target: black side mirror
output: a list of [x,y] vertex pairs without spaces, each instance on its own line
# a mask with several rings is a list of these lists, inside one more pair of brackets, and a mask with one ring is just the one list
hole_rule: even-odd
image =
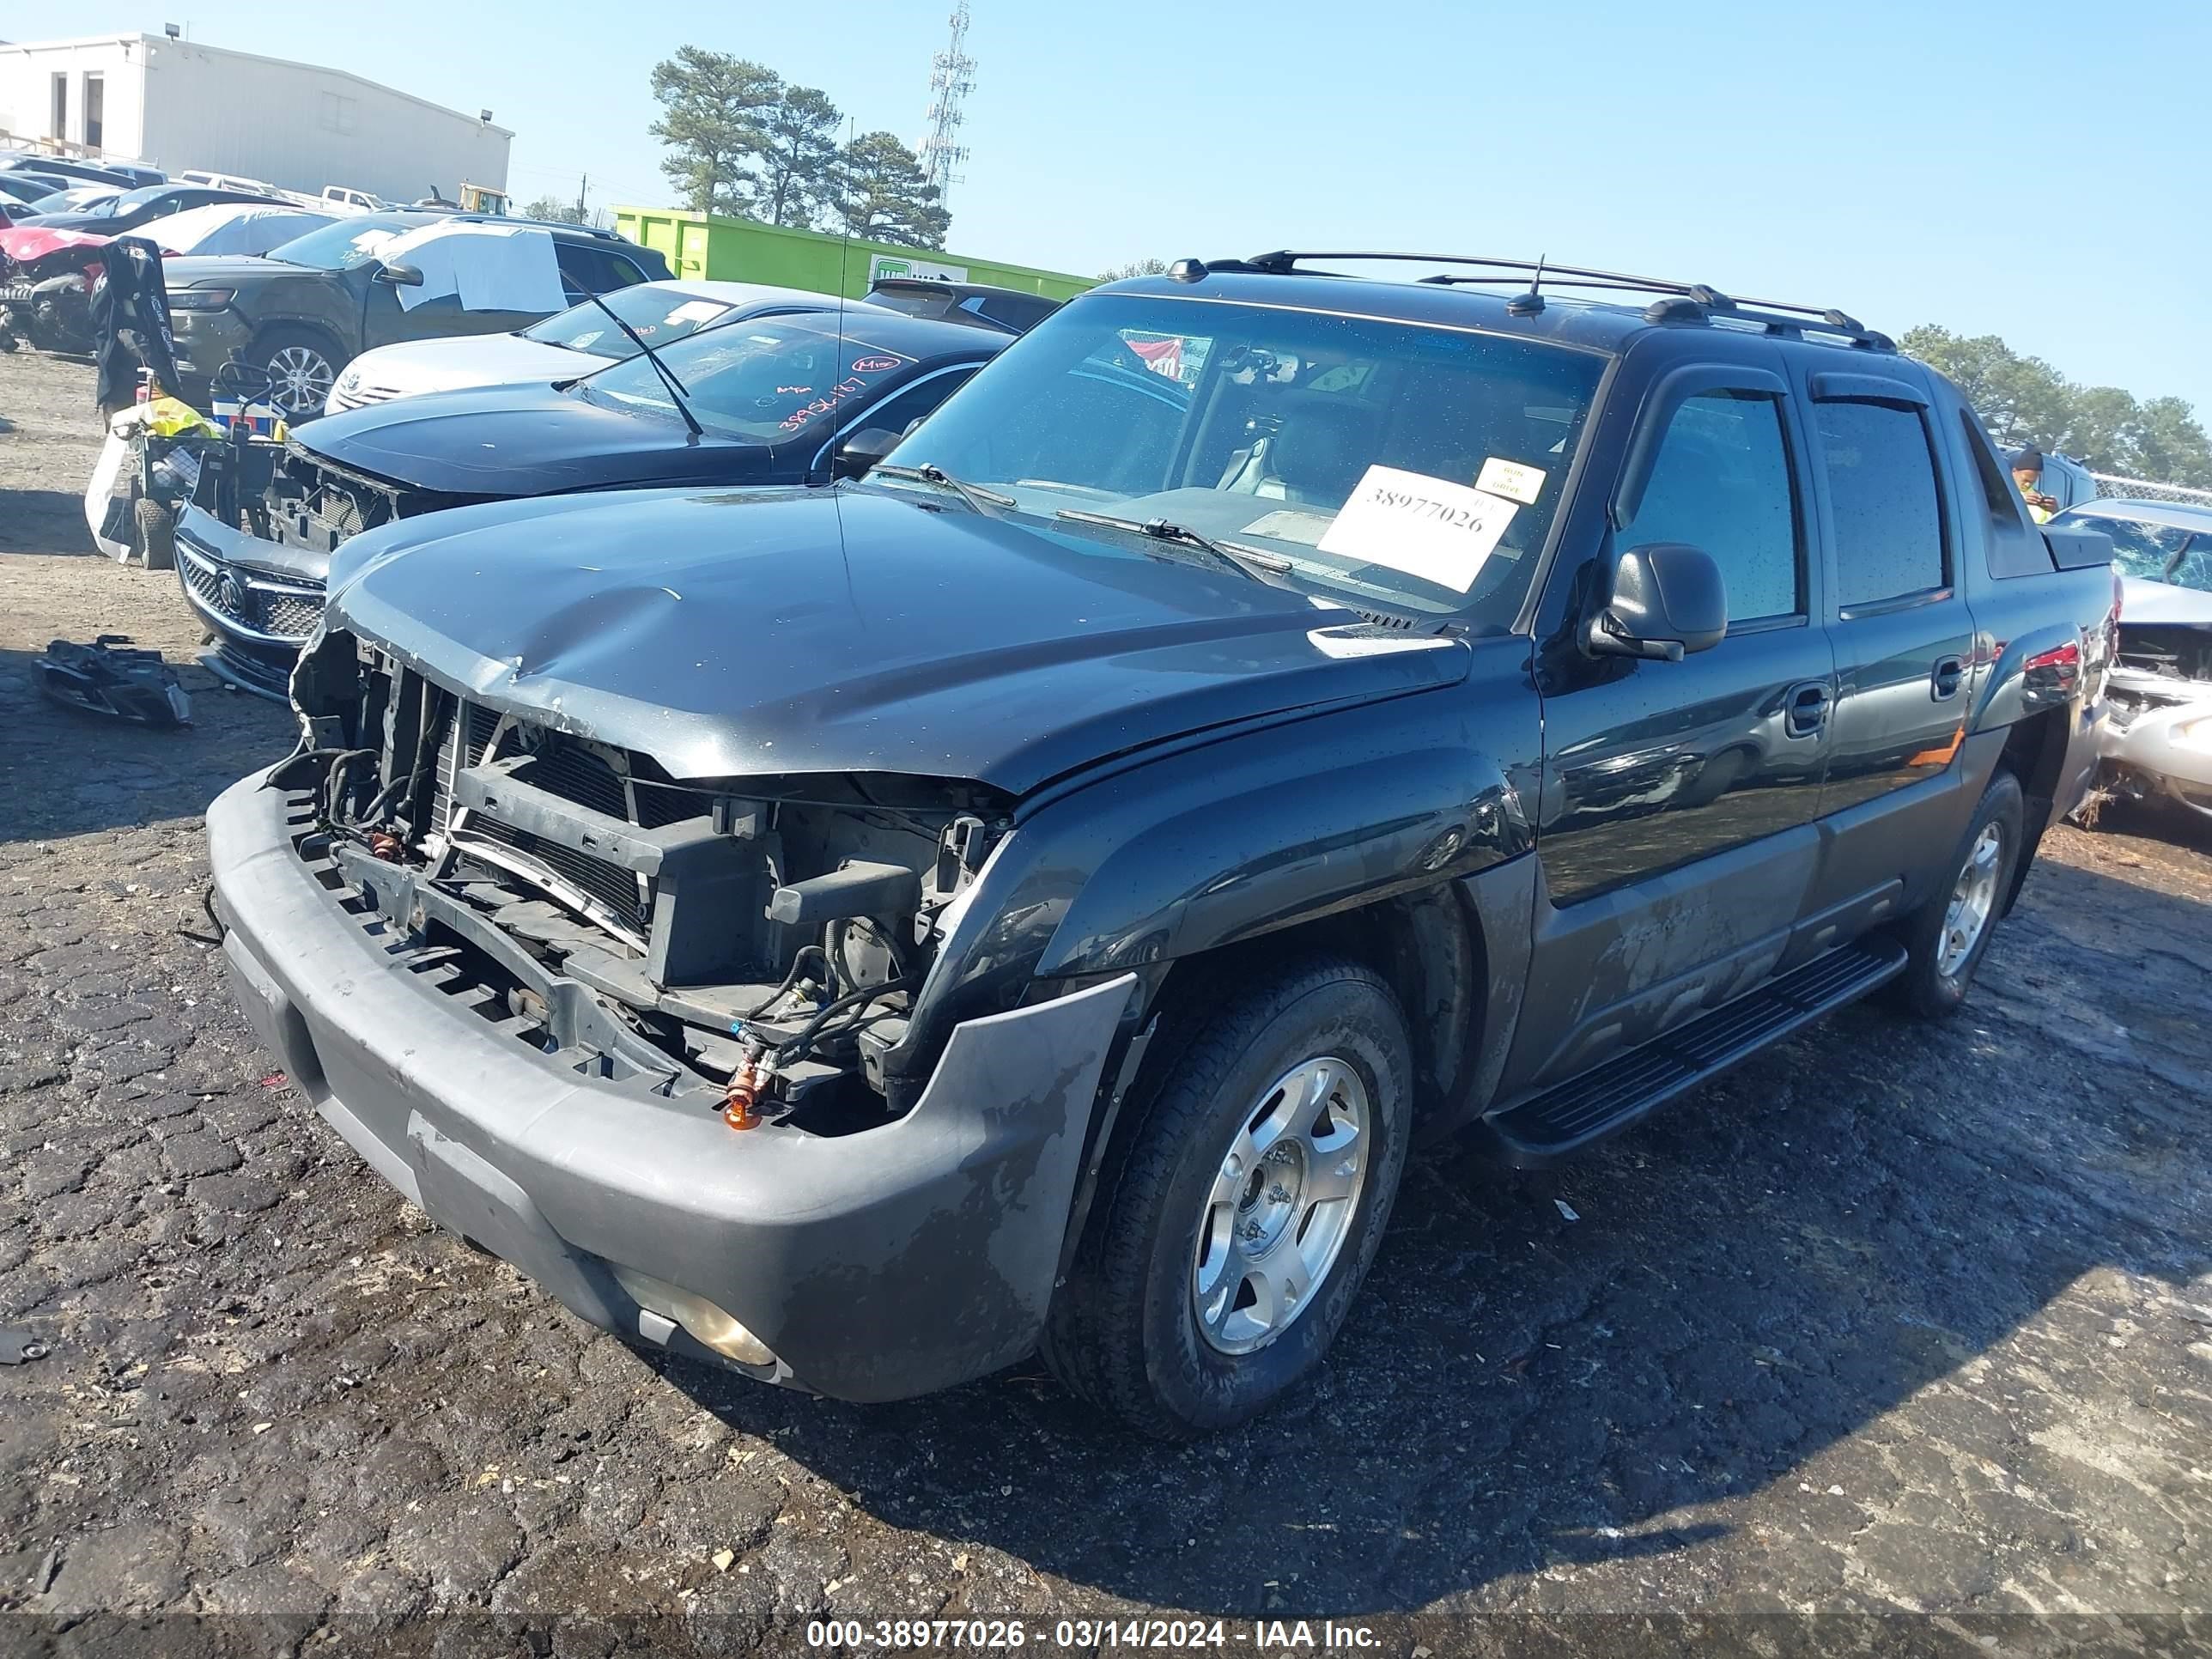
[[832,475],[846,478],[860,478],[902,441],[902,434],[881,428],[870,427],[860,429],[841,442],[833,456]]
[[1651,660],[1680,661],[1686,654],[1710,649],[1725,635],[1727,621],[1724,581],[1717,565],[1704,550],[1684,543],[1656,543],[1632,548],[1620,554],[1613,571],[1609,598],[1589,624],[1584,642],[1591,654],[1625,656]]
[[424,280],[423,273],[419,268],[403,263],[394,263],[381,265],[375,280],[390,285],[411,287],[422,285]]

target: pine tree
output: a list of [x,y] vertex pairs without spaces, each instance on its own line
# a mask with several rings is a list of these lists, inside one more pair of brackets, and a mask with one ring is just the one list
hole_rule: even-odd
[[878,131],[862,135],[846,146],[841,156],[837,222],[854,236],[917,248],[942,248],[950,225],[950,211],[941,205],[939,189],[927,182],[915,154],[890,132]]

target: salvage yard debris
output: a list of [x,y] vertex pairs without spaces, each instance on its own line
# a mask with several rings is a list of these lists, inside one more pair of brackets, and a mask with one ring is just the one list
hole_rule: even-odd
[[55,638],[38,662],[43,690],[49,697],[67,706],[158,728],[173,728],[191,724],[191,705],[173,669],[166,665],[159,651],[131,648],[129,635],[100,635],[89,646]]

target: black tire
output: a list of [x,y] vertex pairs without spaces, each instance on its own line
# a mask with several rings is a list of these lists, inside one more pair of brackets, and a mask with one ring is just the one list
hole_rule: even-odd
[[[2025,812],[2022,790],[2011,773],[2000,769],[1991,779],[1937,886],[1926,902],[1901,924],[1900,939],[1910,954],[1906,970],[1890,983],[1891,1000],[1905,1012],[1924,1019],[1947,1018],[1962,1005],[1975,972],[1986,952],[2021,855]],[[1950,909],[1985,834],[1993,827],[1999,837],[1988,910],[1963,958],[1946,963]]]
[[133,506],[133,551],[144,568],[149,570],[169,570],[174,566],[174,516],[167,507],[149,497],[140,496]]
[[[1324,957],[1233,989],[1203,1018],[1168,1018],[1127,1103],[1099,1178],[1099,1192],[1071,1268],[1049,1310],[1042,1348],[1048,1365],[1072,1393],[1144,1434],[1181,1440],[1236,1425],[1259,1413],[1316,1369],[1343,1322],[1379,1244],[1404,1164],[1411,1112],[1413,1066],[1404,1018],[1389,986],[1362,965]],[[1357,1193],[1328,1223],[1341,1240],[1277,1329],[1249,1352],[1226,1352],[1200,1330],[1197,1284],[1201,1225],[1216,1215],[1234,1227],[1246,1209],[1210,1203],[1238,1134],[1267,1115],[1271,1085],[1306,1060],[1339,1061],[1364,1091],[1364,1170]],[[1280,1246],[1303,1247],[1320,1205],[1304,1211],[1304,1172],[1285,1177],[1265,1158],[1252,1165],[1255,1200],[1270,1203],[1295,1179],[1300,1192],[1273,1212],[1288,1218],[1265,1249],[1281,1261]],[[1326,1125],[1351,1095],[1347,1085],[1334,1087],[1313,1121]],[[1229,1295],[1249,1293],[1241,1277]]]
[[313,328],[280,325],[258,336],[241,356],[242,362],[270,377],[269,400],[289,423],[294,424],[321,416],[328,392],[346,358],[326,337]]

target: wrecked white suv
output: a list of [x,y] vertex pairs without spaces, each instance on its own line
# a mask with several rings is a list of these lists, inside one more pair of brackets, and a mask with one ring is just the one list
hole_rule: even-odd
[[2118,659],[2114,666],[2102,751],[2112,785],[2135,799],[2164,799],[2205,817],[2212,817],[2212,507],[2112,497],[2069,509],[2055,522],[2111,538],[2124,586]]

